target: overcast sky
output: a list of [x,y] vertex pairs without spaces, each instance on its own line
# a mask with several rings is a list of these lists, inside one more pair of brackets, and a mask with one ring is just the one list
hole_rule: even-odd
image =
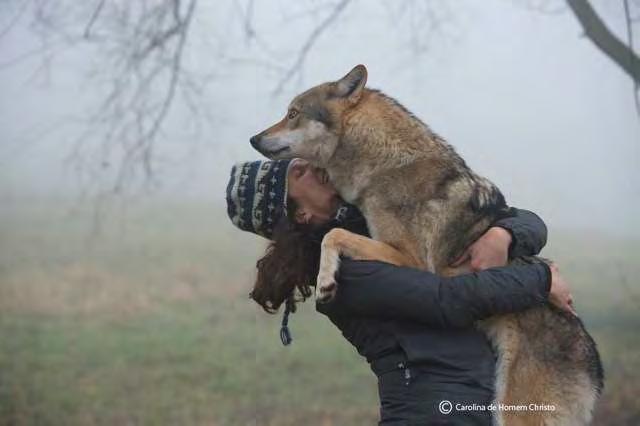
[[[297,8],[289,2],[255,2],[254,23],[260,42],[247,40],[242,31],[242,17],[234,2],[200,1],[185,63],[204,74],[215,74],[204,95],[215,121],[196,136],[186,127],[190,113],[177,103],[167,124],[160,154],[172,160],[159,169],[163,195],[206,198],[222,203],[229,169],[234,162],[260,157],[249,145],[248,138],[281,118],[291,97],[311,85],[338,78],[359,62],[369,67],[369,86],[379,88],[400,101],[455,146],[473,168],[499,185],[511,204],[537,211],[553,229],[570,228],[640,236],[640,121],[634,107],[631,80],[581,35],[580,27],[571,13],[542,14],[525,8],[522,2],[502,0],[438,2],[443,27],[431,33],[432,21],[423,23],[375,1],[352,3],[320,39],[308,56],[303,73],[275,97],[272,92],[283,73],[267,69],[261,63],[291,64],[301,43],[323,15],[321,10],[316,17],[296,17]],[[78,178],[62,163],[81,128],[67,117],[82,117],[100,98],[100,91],[85,75],[100,60],[84,52],[67,52],[51,64],[50,73],[33,74],[38,62],[36,57],[0,71],[0,201],[15,202],[25,193],[73,193]],[[0,41],[0,64],[35,46],[30,32],[20,27]],[[608,23],[618,34],[624,34],[622,2],[594,2]],[[411,39],[412,34],[424,34],[420,47]]]

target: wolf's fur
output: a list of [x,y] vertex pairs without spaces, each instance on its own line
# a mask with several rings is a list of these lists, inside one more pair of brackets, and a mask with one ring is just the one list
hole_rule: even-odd
[[[373,241],[339,229],[329,232],[323,241],[316,295],[322,301],[334,296],[336,288],[334,277],[341,253],[357,258],[385,260],[396,264],[413,266],[445,275],[453,275],[469,271],[468,264],[454,270],[447,266],[498,218],[510,214],[501,192],[489,181],[474,173],[452,147],[396,101],[378,91],[365,89],[367,71],[360,64],[339,81],[319,85],[298,96],[291,102],[287,116],[280,122],[250,139],[254,147],[271,158],[301,157],[327,170],[331,180],[345,200],[358,206],[365,216]],[[596,347],[580,320],[549,305],[530,309],[521,313],[494,317],[478,325],[490,336],[498,355],[496,370],[496,403],[510,405],[536,403],[556,406],[554,411],[496,411],[496,424],[517,425],[580,425],[589,423],[593,406],[603,386],[603,373]],[[541,262],[540,258],[516,259],[516,262]]]

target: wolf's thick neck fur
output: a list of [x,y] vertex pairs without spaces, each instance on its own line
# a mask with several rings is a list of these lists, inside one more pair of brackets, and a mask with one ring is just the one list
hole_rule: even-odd
[[365,89],[361,101],[351,110],[346,113],[342,125],[343,132],[337,147],[327,165],[333,182],[349,194],[343,194],[349,202],[357,202],[362,192],[368,186],[361,181],[353,181],[353,176],[372,177],[377,174],[404,167],[419,162],[428,162],[436,159],[442,166],[446,164],[449,173],[464,176],[473,174],[464,161],[445,140],[432,131],[428,126],[394,99],[377,90]]
[[[499,210],[505,208],[504,200],[498,189],[488,180],[475,174],[453,148],[398,102],[378,91],[365,89],[361,101],[344,115],[341,135],[334,154],[326,166],[331,179],[345,200],[358,206],[367,218],[372,238],[384,241],[404,241],[408,235],[424,235],[427,230],[430,240],[423,249],[414,246],[408,250],[428,261],[424,266],[433,270],[442,268],[471,241],[482,233]],[[381,235],[381,229],[389,230],[395,235]],[[458,229],[456,233],[450,226],[454,221]],[[390,194],[388,188],[395,188]]]

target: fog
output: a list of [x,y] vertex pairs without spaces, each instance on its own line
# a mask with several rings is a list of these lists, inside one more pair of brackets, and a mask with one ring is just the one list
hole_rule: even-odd
[[[300,6],[286,2],[257,2],[252,16],[257,38],[248,38],[243,28],[243,17],[236,2],[199,2],[184,65],[208,77],[202,96],[212,120],[195,132],[191,112],[182,102],[175,102],[165,123],[157,152],[161,160],[156,172],[160,187],[144,197],[194,198],[220,203],[219,221],[224,221],[224,189],[231,164],[260,157],[247,143],[250,136],[281,119],[293,95],[320,82],[338,78],[359,62],[369,69],[368,86],[378,88],[397,99],[455,146],[473,168],[491,179],[501,187],[510,204],[538,212],[553,230],[566,229],[640,237],[640,119],[634,105],[632,80],[582,36],[575,17],[558,1],[558,13],[542,13],[515,1],[466,1],[436,3],[440,12],[437,29],[430,22],[422,23],[381,2],[354,2],[318,39],[306,58],[302,72],[286,83],[279,94],[273,92],[286,71],[271,66],[289,67],[295,60],[301,45],[323,15],[298,15]],[[97,50],[65,48],[43,69],[39,54],[0,69],[0,202],[5,205],[31,197],[61,196],[75,197],[81,189],[78,176],[65,160],[79,135],[88,140],[98,135],[83,132],[82,119],[104,96],[103,86],[86,76],[101,63]],[[0,63],[4,64],[36,47],[38,41],[25,22],[0,40]],[[624,17],[621,2],[594,2],[609,26],[620,36],[624,35]]]
[[[302,1],[198,0],[181,56],[179,86],[153,145],[150,180],[144,180],[144,161],[137,157],[137,175],[127,178],[121,192],[113,193],[120,164],[140,133],[134,126],[148,127],[171,86],[165,73],[160,81],[147,78],[156,61],[141,69],[131,64],[148,43],[154,44],[195,0],[5,0],[0,2],[0,370],[0,424],[62,424],[371,425],[379,419],[378,387],[369,366],[329,320],[316,312],[313,297],[300,304],[288,323],[295,342],[285,348],[280,341],[281,315],[268,315],[247,297],[256,279],[256,261],[264,252],[264,239],[235,229],[226,216],[225,189],[231,165],[261,157],[248,143],[251,136],[282,119],[293,96],[318,83],[338,79],[360,62],[368,67],[368,85],[395,98],[456,147],[471,167],[497,183],[511,205],[536,211],[549,227],[548,243],[541,254],[559,264],[581,319],[597,343],[606,374],[605,390],[596,407],[593,425],[640,425],[637,396],[640,392],[640,293],[637,285],[640,274],[640,112],[635,109],[633,80],[588,39],[563,0],[306,0]],[[624,1],[590,0],[609,28],[626,42]],[[137,84],[125,85],[115,111],[104,104],[113,84],[134,76]],[[137,117],[136,92],[152,105],[150,116]],[[167,20],[134,25],[160,8]],[[87,37],[90,17],[100,5],[107,5]],[[640,15],[640,0],[628,0],[634,17]],[[347,4],[335,20],[326,19],[339,4]],[[635,47],[640,46],[640,21],[636,21]],[[177,43],[175,37],[159,51],[171,51]],[[108,134],[117,135],[108,146],[102,145]],[[377,320],[396,320],[389,312]],[[160,64],[171,69],[171,59]]]

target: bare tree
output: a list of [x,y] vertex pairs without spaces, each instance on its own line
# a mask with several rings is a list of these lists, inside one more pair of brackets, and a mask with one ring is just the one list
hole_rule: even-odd
[[[98,126],[100,135],[97,161],[103,169],[116,167],[111,190],[119,192],[139,178],[147,182],[154,179],[154,150],[164,123],[171,109],[179,89],[184,99],[196,110],[194,103],[199,89],[189,70],[183,67],[183,55],[198,0],[169,0],[157,2],[109,2],[105,0],[97,0],[81,33],[82,40],[91,43],[100,43],[108,53],[107,81],[109,87],[103,100],[89,121],[91,130],[95,132]],[[81,166],[88,155],[96,151],[92,145],[86,153],[86,138],[82,136],[69,160]]]
[[6,2],[15,6],[13,15],[0,33],[3,37],[14,29],[20,19],[29,19],[28,26],[40,39],[40,47],[0,66],[6,67],[40,54],[44,68],[54,55],[69,49],[85,49],[97,60],[92,77],[96,88],[102,93],[102,99],[93,111],[89,111],[84,119],[86,125],[68,158],[69,164],[98,181],[104,175],[109,176],[108,190],[114,193],[122,192],[129,185],[152,182],[154,177],[154,152],[164,125],[179,92],[185,104],[196,111],[200,83],[183,64],[183,58],[198,0],[141,0],[135,1],[97,0],[90,2],[76,2],[72,0],[25,0],[21,2]]

